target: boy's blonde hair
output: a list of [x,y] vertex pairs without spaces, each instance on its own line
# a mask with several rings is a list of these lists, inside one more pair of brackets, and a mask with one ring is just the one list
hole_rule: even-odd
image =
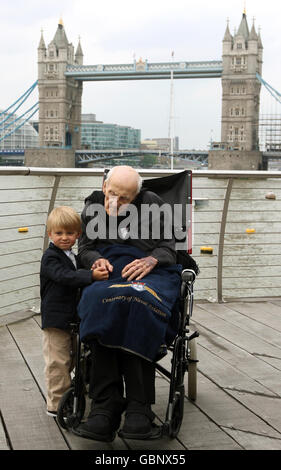
[[47,232],[49,233],[54,230],[60,228],[71,230],[77,232],[81,232],[81,219],[77,212],[73,208],[66,206],[61,206],[54,208],[51,212],[48,217],[47,224]]

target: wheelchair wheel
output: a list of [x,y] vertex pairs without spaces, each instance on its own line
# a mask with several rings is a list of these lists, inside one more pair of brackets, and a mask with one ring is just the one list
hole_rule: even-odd
[[171,421],[170,421],[168,433],[170,438],[174,438],[177,436],[181,426],[183,417],[184,407],[184,400],[185,392],[184,387],[182,384],[175,393],[174,401],[173,404]]
[[86,402],[84,394],[79,395],[77,412],[74,414],[74,387],[72,387],[65,392],[60,401],[57,414],[57,419],[61,427],[65,429],[70,429],[79,425],[84,415],[86,406]]
[[197,350],[196,341],[194,337],[188,344],[189,351],[188,358],[188,398],[191,400],[195,401],[197,397]]

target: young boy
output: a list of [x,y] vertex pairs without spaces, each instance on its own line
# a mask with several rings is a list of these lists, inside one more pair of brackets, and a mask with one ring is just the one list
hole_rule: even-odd
[[71,355],[72,349],[72,337],[70,331],[70,323],[76,320],[76,310],[79,288],[89,285],[95,280],[104,280],[108,278],[108,272],[103,268],[98,268],[93,270],[79,269],[76,258],[71,249],[81,233],[81,220],[78,214],[70,207],[62,206],[54,209],[49,215],[47,223],[47,231],[51,242],[48,249],[44,253],[41,261],[40,280],[41,309],[43,336],[43,352],[45,363],[45,376],[47,388],[47,414],[55,418],[59,401],[64,392],[70,387],[71,381],[70,373],[73,367]]

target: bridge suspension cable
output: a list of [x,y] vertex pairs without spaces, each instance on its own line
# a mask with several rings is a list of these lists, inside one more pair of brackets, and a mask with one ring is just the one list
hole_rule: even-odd
[[10,114],[14,114],[17,109],[23,104],[33,91],[36,87],[38,83],[38,81],[35,81],[27,91],[22,95],[11,105],[5,110],[0,113],[0,116],[5,115],[16,105],[20,102],[20,104],[0,123],[1,126],[4,122],[6,122],[10,115]]
[[27,111],[19,117],[10,123],[6,128],[11,127],[9,126],[15,123],[15,122],[19,120],[29,112],[32,111],[36,106],[36,109],[24,120],[16,127],[6,134],[1,136],[0,138],[0,142],[1,142],[6,138],[13,134],[14,133],[23,126],[26,122],[30,120],[33,115],[39,110],[38,103],[38,102],[34,105]]
[[[15,117],[15,119],[11,121],[6,125],[3,127],[2,128],[2,132],[10,127],[25,116],[27,114],[34,109],[34,107],[38,106],[39,102],[37,102],[30,108],[26,111],[20,116],[19,117]],[[0,123],[3,124],[3,123],[4,122]],[[14,113],[13,115],[15,116]]]
[[275,99],[277,101],[281,104],[281,94],[276,90],[269,84],[257,73],[256,72],[256,76],[258,80],[259,80],[261,84],[265,86],[265,87],[269,92]]

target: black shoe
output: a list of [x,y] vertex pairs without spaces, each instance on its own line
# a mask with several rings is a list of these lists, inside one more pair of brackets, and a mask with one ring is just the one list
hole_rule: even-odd
[[99,441],[108,442],[112,442],[115,438],[117,430],[120,424],[120,419],[117,427],[117,422],[107,415],[98,413],[88,418],[87,422],[80,425],[72,430],[73,433],[79,436]]
[[119,431],[118,435],[123,438],[144,440],[149,439],[156,439],[162,436],[161,428],[151,421],[154,419],[154,415],[151,411],[149,406],[145,405],[142,407],[134,407],[129,405],[126,413],[123,428]]

